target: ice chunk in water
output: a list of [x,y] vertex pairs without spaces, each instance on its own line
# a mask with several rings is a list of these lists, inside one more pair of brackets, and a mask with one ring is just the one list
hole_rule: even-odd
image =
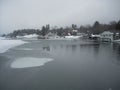
[[46,63],[54,60],[51,58],[39,58],[27,57],[23,57],[25,58],[20,58],[16,60],[11,63],[11,68],[24,68],[33,67],[42,66]]

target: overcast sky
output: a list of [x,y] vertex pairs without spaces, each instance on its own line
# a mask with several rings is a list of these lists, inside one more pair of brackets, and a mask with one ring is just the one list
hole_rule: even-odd
[[118,21],[120,18],[120,0],[0,0],[0,33],[7,33],[12,31],[16,29],[31,28],[41,28],[42,25],[49,24],[52,26],[56,26],[54,25],[61,26],[68,26],[74,23],[75,24],[79,25],[77,26],[83,25],[90,24],[92,25],[96,20],[100,22],[101,23],[107,23],[114,20]]

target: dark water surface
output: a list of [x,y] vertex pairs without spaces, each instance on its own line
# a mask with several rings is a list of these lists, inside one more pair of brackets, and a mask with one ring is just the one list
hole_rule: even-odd
[[[28,41],[31,42],[11,49],[5,53],[0,54],[0,90],[120,90],[120,44],[114,43],[102,43],[94,42],[76,41],[72,41],[68,40],[64,41],[61,40],[57,41],[53,40],[45,40],[39,41],[35,40],[37,41]],[[53,58],[54,60],[50,62],[49,62],[42,66],[23,68],[11,68],[11,65],[14,60],[21,58],[25,58],[23,57],[42,58]]]

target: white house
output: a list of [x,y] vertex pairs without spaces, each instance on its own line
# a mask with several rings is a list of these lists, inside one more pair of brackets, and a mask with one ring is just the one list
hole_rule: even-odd
[[56,34],[58,33],[54,33],[50,32],[44,36],[46,37],[44,38],[49,39],[59,39],[61,37]]
[[109,31],[104,31],[104,32],[100,34],[100,40],[105,41],[113,41],[113,33]]

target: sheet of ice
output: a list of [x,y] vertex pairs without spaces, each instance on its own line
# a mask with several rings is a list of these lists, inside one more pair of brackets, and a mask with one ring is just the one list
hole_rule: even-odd
[[23,57],[25,58],[20,58],[16,60],[11,63],[11,68],[26,68],[33,67],[42,66],[46,63],[54,60],[51,58],[39,58],[27,57]]
[[7,40],[3,39],[5,40],[1,39],[3,40],[0,39],[0,53],[4,53],[5,52],[11,48],[12,48],[19,45],[26,43],[25,42],[21,40]]
[[34,50],[30,48],[19,48],[15,50],[22,50],[29,51]]

